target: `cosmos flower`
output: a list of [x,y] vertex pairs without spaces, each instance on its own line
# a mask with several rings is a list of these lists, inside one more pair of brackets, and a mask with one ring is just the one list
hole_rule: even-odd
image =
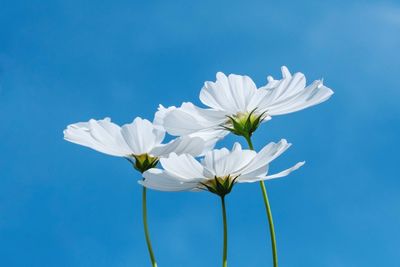
[[156,165],[159,158],[168,156],[172,152],[179,154],[185,153],[196,156],[203,152],[205,143],[203,139],[196,137],[183,136],[175,139],[165,144],[162,143],[165,136],[165,130],[158,126],[153,125],[150,121],[137,117],[132,123],[126,124],[121,127],[114,123],[108,118],[101,120],[96,120],[92,119],[87,122],[81,122],[69,125],[64,131],[64,139],[73,143],[88,147],[103,153],[114,156],[127,158],[134,164],[135,168],[142,172]]
[[[82,122],[69,125],[64,131],[64,139],[73,143],[88,147],[100,152],[110,155],[128,159],[138,171],[142,173],[151,168],[156,166],[160,158],[168,156],[172,152],[179,154],[185,153],[196,156],[204,152],[205,146],[205,141],[199,137],[182,136],[164,144],[162,142],[165,136],[165,131],[162,127],[155,125],[148,120],[137,117],[132,123],[126,124],[121,127],[111,122],[110,118],[106,118],[102,120],[96,120],[92,119],[87,122]],[[147,197],[146,188],[143,186],[142,201],[142,213],[145,236],[151,262],[153,267],[157,267],[157,265],[151,243],[147,220]]]
[[200,93],[200,101],[209,108],[200,108],[189,102],[184,103],[179,107],[173,107],[165,108],[161,105],[156,115],[156,125],[161,125],[171,134],[176,136],[187,135],[203,137],[207,140],[220,139],[230,132],[242,136],[251,135],[262,122],[269,120],[272,116],[292,113],[313,106],[325,101],[332,95],[334,91],[323,85],[323,80],[317,80],[306,86],[305,76],[301,73],[296,73],[292,75],[286,67],[282,67],[282,80],[276,80],[269,76],[267,85],[257,88],[251,77],[232,74],[227,76],[221,72],[216,73],[216,82],[206,81]]
[[217,149],[207,152],[201,162],[197,161],[194,157],[188,154],[177,155],[176,153],[171,153],[169,157],[160,159],[163,169],[152,168],[143,173],[145,179],[138,182],[148,188],[163,191],[192,191],[207,190],[220,196],[224,196],[230,192],[234,184],[239,183],[247,183],[286,176],[303,165],[305,162],[300,162],[290,168],[276,174],[271,175],[267,175],[270,163],[288,149],[292,145],[283,139],[277,143],[272,142],[267,145],[258,153],[252,150],[243,149],[239,143],[235,143],[231,151],[225,148]]

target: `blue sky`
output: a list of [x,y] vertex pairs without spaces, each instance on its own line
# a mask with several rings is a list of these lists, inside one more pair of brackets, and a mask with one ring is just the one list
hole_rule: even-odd
[[[267,73],[279,78],[281,65],[287,65],[291,71],[304,71],[309,81],[323,77],[326,84],[336,93],[327,103],[290,115],[277,117],[262,126],[254,136],[256,148],[284,137],[294,144],[291,149],[271,166],[273,172],[302,160],[308,161],[305,167],[288,177],[267,183],[276,225],[280,261],[282,266],[350,267],[355,266],[400,266],[400,202],[398,164],[400,125],[400,52],[400,1],[288,1],[284,2],[262,1],[203,1],[199,2],[177,1],[16,1],[1,2],[0,13],[0,248],[1,266],[97,266],[149,266],[140,217],[141,187],[136,183],[140,177],[125,160],[110,157],[62,140],[62,130],[70,123],[109,116],[118,123],[128,123],[137,115],[151,119],[158,104],[177,105],[184,101],[199,103],[198,94],[204,80],[214,80],[216,71],[251,75],[259,86],[265,83]],[[218,198],[208,193],[164,193],[151,191],[149,195],[149,217],[155,252],[161,267],[200,266],[220,266],[222,240],[221,217]],[[229,267],[271,266],[269,239],[258,184],[236,186],[227,199],[229,226]],[[231,135],[219,146],[229,146],[239,139]]]

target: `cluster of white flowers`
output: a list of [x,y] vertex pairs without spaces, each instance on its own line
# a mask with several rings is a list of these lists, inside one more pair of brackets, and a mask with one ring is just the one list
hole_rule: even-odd
[[[121,127],[115,124],[108,118],[69,125],[64,132],[64,138],[71,142],[85,146],[109,155],[127,158],[144,177],[138,182],[145,187],[163,191],[209,191],[223,197],[230,192],[234,184],[260,181],[285,176],[302,166],[305,162],[300,162],[289,168],[276,174],[268,175],[269,164],[289,148],[290,144],[284,139],[276,143],[272,142],[268,144],[258,152],[254,151],[251,140],[252,133],[264,122],[270,120],[273,116],[291,113],[307,108],[325,101],[333,94],[332,90],[323,85],[322,80],[316,80],[307,86],[305,76],[301,73],[291,74],[286,67],[282,67],[282,79],[276,80],[268,76],[266,85],[258,88],[250,77],[232,74],[228,76],[220,72],[217,73],[215,82],[206,81],[200,93],[200,100],[207,108],[198,107],[190,102],[185,102],[179,107],[174,106],[166,108],[161,105],[155,115],[153,122],[138,117],[131,123]],[[239,143],[235,143],[232,149],[213,149],[216,143],[230,132],[247,140],[250,149],[243,149]],[[166,133],[177,137],[168,143],[162,143]],[[157,168],[159,162],[162,168]]]

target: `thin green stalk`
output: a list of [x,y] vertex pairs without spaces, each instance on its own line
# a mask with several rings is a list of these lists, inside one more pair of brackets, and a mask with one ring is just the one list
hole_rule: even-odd
[[222,263],[222,267],[227,267],[227,220],[225,204],[225,197],[223,196],[221,196],[222,206],[223,224],[223,236],[224,234],[223,241],[223,254]]
[[251,137],[249,136],[245,136],[245,138],[248,144],[250,150],[254,150],[253,143],[252,145]]
[[147,218],[147,199],[146,194],[147,196],[147,191],[146,187],[143,186],[142,201],[142,212],[144,229],[146,240],[147,245],[150,257],[152,264],[153,267],[157,267],[157,265],[153,251],[150,238],[148,227]]
[[260,185],[262,192],[264,201],[269,223],[269,227],[271,239],[272,251],[273,257],[273,261],[274,267],[278,267],[278,259],[277,250],[275,233],[273,219],[271,210],[265,185],[264,182],[265,181],[260,181]]
[[[266,189],[264,182],[265,181],[260,181],[260,185],[266,210],[269,223],[269,227],[271,240],[272,249],[273,261],[273,265],[274,267],[278,267],[278,259],[276,241],[274,226],[272,212],[270,206]],[[251,150],[255,150],[254,149],[250,136],[245,136],[246,142],[247,140],[248,145]]]

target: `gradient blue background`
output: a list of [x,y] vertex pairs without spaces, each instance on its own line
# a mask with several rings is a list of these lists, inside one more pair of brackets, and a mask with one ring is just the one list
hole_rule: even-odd
[[[267,74],[280,78],[280,65],[287,65],[291,71],[304,71],[309,81],[323,77],[326,85],[334,89],[335,94],[327,103],[290,115],[277,117],[262,126],[254,137],[257,148],[284,137],[295,145],[272,165],[273,173],[300,160],[308,161],[304,168],[286,178],[267,182],[275,220],[281,266],[349,267],[354,266],[400,266],[399,150],[400,120],[400,1],[321,1],[307,2],[253,1],[249,2],[215,1],[2,1],[0,7],[0,266],[117,266],[150,266],[143,236],[140,213],[141,189],[137,182],[140,177],[125,160],[112,157],[63,141],[62,130],[70,123],[109,116],[119,124],[130,122],[136,115],[151,119],[158,104],[177,105],[184,101],[199,103],[198,94],[204,80],[214,80],[216,71],[251,75],[259,86],[265,83]],[[151,191],[149,195],[149,212],[151,233],[160,267],[190,267],[220,266],[222,232],[219,199],[208,193],[162,193]],[[265,216],[258,184],[236,186],[227,199],[229,223],[229,267],[271,266],[270,247]],[[230,145],[239,138],[231,136],[219,145]]]

